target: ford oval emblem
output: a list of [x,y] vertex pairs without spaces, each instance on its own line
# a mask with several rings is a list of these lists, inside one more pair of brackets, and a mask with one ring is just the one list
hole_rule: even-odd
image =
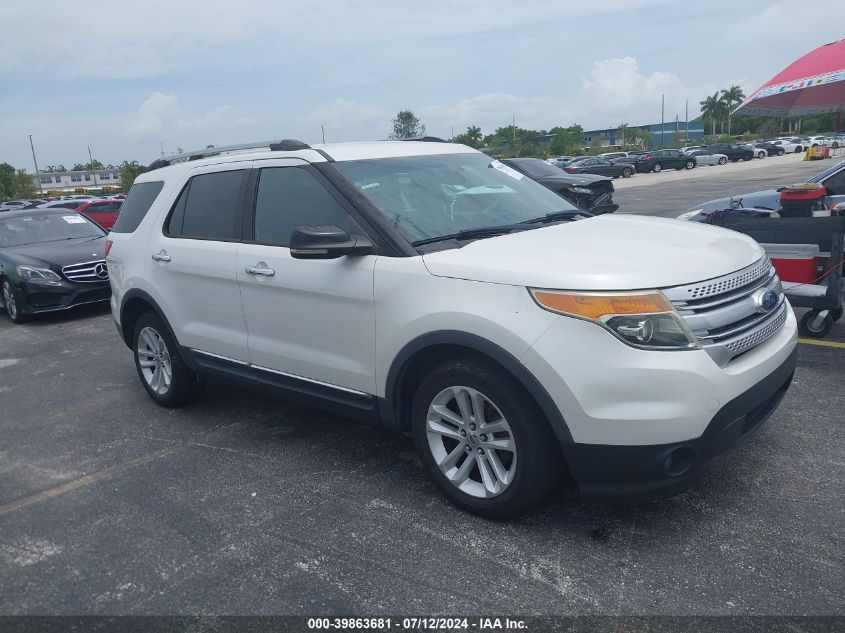
[[779,300],[779,294],[772,290],[768,290],[757,293],[754,297],[755,303],[757,307],[757,311],[763,313],[769,313],[777,307]]

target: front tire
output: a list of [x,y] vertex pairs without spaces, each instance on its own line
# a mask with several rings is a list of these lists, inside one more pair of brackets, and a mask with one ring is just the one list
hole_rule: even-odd
[[721,165],[725,165],[728,161],[729,160],[725,157],[721,157],[718,161],[718,164]]
[[695,166],[695,164],[692,160],[688,161],[684,164],[684,168],[687,170],[690,170],[694,168]]
[[3,301],[7,315],[13,323],[18,324],[26,322],[29,318],[27,315],[23,314],[22,310],[23,302],[21,294],[14,288],[8,279],[3,279],[0,291],[2,293]]
[[784,155],[785,151],[781,149],[777,151],[777,156],[779,157]]
[[554,435],[536,403],[509,373],[484,359],[464,357],[444,363],[425,376],[418,388],[412,408],[412,428],[417,449],[427,470],[444,494],[465,510],[493,518],[502,518],[523,512],[541,502],[558,482],[562,460]]
[[653,165],[652,170],[655,173],[659,173],[662,171],[662,167],[660,163],[657,163]]
[[161,406],[172,408],[183,406],[196,400],[202,389],[202,384],[196,375],[185,364],[179,352],[178,347],[161,318],[152,311],[141,316],[136,323],[132,341],[136,368],[143,386],[152,399]]
[[633,175],[633,171],[629,168],[625,168],[622,172],[622,177],[624,178],[628,178],[632,176]]

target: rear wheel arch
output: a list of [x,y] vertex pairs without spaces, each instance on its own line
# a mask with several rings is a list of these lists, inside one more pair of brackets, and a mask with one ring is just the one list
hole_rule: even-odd
[[135,326],[138,320],[147,312],[153,312],[160,317],[173,341],[178,341],[167,318],[158,303],[147,293],[138,289],[133,289],[126,293],[121,303],[120,316],[120,328],[122,337],[126,345],[131,348]]
[[469,356],[481,358],[496,365],[508,373],[521,388],[534,400],[557,439],[561,443],[572,443],[572,436],[562,414],[544,387],[519,360],[507,351],[486,339],[470,333],[446,330],[422,335],[405,345],[393,361],[386,380],[384,415],[388,424],[406,432],[410,428],[412,405],[417,386],[428,371],[452,359]]

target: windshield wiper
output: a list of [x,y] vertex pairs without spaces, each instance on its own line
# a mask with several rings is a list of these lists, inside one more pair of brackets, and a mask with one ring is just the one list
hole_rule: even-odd
[[442,241],[454,240],[458,241],[489,237],[506,234],[516,231],[522,231],[528,228],[522,223],[517,224],[493,226],[465,229],[452,234],[445,235],[418,240],[410,243],[415,247]]
[[593,217],[593,214],[583,210],[576,210],[563,210],[547,214],[543,216],[523,221],[521,224],[532,224],[547,223],[569,219],[579,216],[588,217]]

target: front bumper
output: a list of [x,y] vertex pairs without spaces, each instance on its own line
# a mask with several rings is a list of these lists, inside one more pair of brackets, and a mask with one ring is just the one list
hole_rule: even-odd
[[108,301],[111,295],[109,281],[86,283],[72,283],[64,280],[55,285],[51,285],[25,282],[20,285],[24,300],[21,308],[23,314],[36,314],[64,310],[80,305]]
[[660,445],[630,446],[566,443],[563,447],[569,468],[581,491],[586,496],[600,499],[651,500],[676,494],[687,488],[715,457],[736,445],[764,422],[777,408],[791,384],[796,365],[797,350],[793,350],[787,359],[769,376],[722,407],[712,419],[701,436],[691,440]]

